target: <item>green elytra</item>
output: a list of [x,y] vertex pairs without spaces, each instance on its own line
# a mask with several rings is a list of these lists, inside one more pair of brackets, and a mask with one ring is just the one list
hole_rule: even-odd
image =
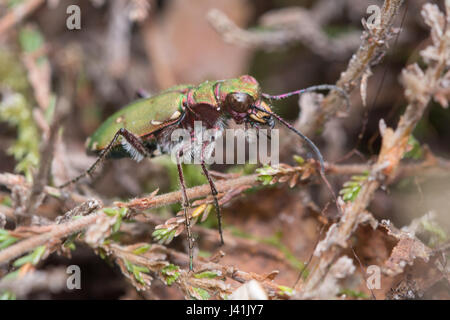
[[[92,135],[87,141],[86,145],[87,151],[97,153],[105,149],[113,139],[115,134],[122,128],[127,130],[144,140],[152,138],[152,134],[160,129],[177,122],[185,110],[186,103],[190,106],[202,104],[211,106],[211,111],[216,110],[229,93],[236,92],[248,93],[255,101],[259,98],[260,92],[260,87],[257,81],[253,77],[245,75],[237,78],[220,81],[205,81],[197,86],[189,85],[178,85],[161,92],[160,94],[147,98],[137,100],[127,105],[109,117]],[[115,146],[111,151],[110,156],[115,157],[122,157],[127,155],[121,147],[120,142],[116,142]],[[220,82],[220,90],[217,92],[215,89]],[[216,96],[216,92],[220,95]]]

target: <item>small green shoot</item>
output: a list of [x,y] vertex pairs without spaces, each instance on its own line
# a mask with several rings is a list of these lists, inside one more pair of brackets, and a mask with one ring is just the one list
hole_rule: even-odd
[[301,164],[302,166],[305,162],[304,158],[298,155],[294,155],[293,158],[296,163],[301,166]]
[[3,229],[0,229],[0,250],[8,247],[18,241],[18,239],[10,235],[10,234],[7,230]]
[[168,230],[170,229],[162,228],[162,229],[158,229],[153,232],[152,235],[152,236],[156,242],[157,240],[159,244],[169,244],[173,239],[175,235],[176,231],[176,229]]
[[192,297],[197,300],[208,300],[210,297],[209,293],[204,289],[195,287],[192,287],[194,295]]
[[368,299],[369,297],[366,293],[349,289],[343,289],[337,294],[340,296],[344,295],[351,298],[362,299]]
[[198,279],[202,279],[206,278],[209,279],[213,279],[221,276],[220,272],[209,271],[205,271],[200,273],[194,274],[194,277]]
[[166,266],[161,270],[161,273],[164,277],[165,281],[168,286],[170,286],[178,279],[180,275],[180,271],[178,266],[171,264],[170,264]]
[[112,228],[112,232],[115,233],[119,231],[121,224],[126,215],[128,211],[128,209],[124,207],[122,208],[104,208],[103,211],[106,214],[111,217],[117,217],[116,221],[113,226]]
[[273,180],[273,176],[277,174],[279,171],[272,167],[268,165],[266,165],[261,168],[256,169],[256,173],[258,173],[258,180],[261,181],[264,186],[269,185],[271,185]]
[[147,244],[146,244],[142,246],[137,248],[134,251],[133,249],[133,254],[140,255],[141,255],[147,252],[151,247],[151,245]]
[[43,245],[36,248],[33,252],[14,261],[13,266],[16,267],[20,267],[25,264],[27,263],[31,263],[32,265],[36,265],[40,260],[45,252],[46,248],[47,247]]
[[149,273],[150,271],[148,268],[141,266],[136,265],[131,263],[127,260],[124,260],[125,265],[129,273],[130,272],[138,282],[144,285],[145,285],[145,282],[142,276],[142,273]]
[[410,135],[407,146],[408,151],[404,153],[403,158],[408,158],[412,159],[417,160],[421,159],[423,156],[423,151],[421,146],[418,140],[412,135]]
[[368,170],[361,175],[358,175],[352,176],[350,181],[348,181],[343,185],[343,189],[341,189],[339,193],[343,198],[343,200],[347,202],[348,201],[352,202],[355,200],[359,193],[361,189],[362,185],[362,183],[368,179]]
[[294,289],[286,286],[279,285],[278,288],[281,292],[281,293],[285,295],[290,296],[292,295],[294,290],[292,290]]

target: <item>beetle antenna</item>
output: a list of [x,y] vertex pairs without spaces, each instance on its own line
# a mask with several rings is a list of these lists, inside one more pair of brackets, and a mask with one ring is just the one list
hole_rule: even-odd
[[346,102],[347,107],[346,110],[347,112],[350,108],[350,102],[349,97],[346,91],[343,89],[335,85],[323,84],[322,85],[318,85],[286,93],[278,95],[271,95],[264,93],[261,95],[265,98],[269,99],[278,100],[285,99],[294,95],[300,95],[307,92],[313,92],[321,90],[336,90],[342,95]]
[[269,114],[275,118],[289,129],[294,132],[302,138],[309,145],[316,155],[319,161],[320,165],[320,170],[323,174],[325,172],[324,168],[325,168],[323,156],[317,146],[306,136],[290,124],[285,120],[279,116],[279,115],[265,109],[261,108],[257,106],[254,106],[256,109],[262,112]]
[[254,108],[262,112],[269,114],[275,118],[289,129],[301,137],[309,145],[316,155],[319,161],[320,165],[320,174],[322,179],[325,183],[327,187],[332,195],[337,205],[337,199],[335,194],[328,180],[325,175],[325,168],[323,156],[317,146],[306,136],[294,127],[281,117],[275,113],[259,107],[254,105]]

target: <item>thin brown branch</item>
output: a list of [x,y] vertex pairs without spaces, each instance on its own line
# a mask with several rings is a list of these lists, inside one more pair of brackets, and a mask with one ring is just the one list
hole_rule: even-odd
[[37,9],[41,5],[46,1],[44,0],[29,0],[23,2],[15,7],[13,9],[0,19],[0,37],[6,34],[8,30],[21,21]]
[[[132,200],[126,203],[116,203],[117,206],[122,207],[127,207],[133,209],[144,209],[155,208],[168,205],[182,201],[182,191],[175,191],[173,192],[149,198],[140,198]],[[246,185],[257,185],[261,182],[258,181],[258,174],[249,175],[234,179],[223,181],[216,186],[218,192],[221,193]],[[209,184],[205,184],[203,185],[194,187],[187,189],[187,194],[189,199],[192,200],[210,195],[211,191]]]
[[[336,84],[339,87],[343,89],[349,94],[351,93],[367,70],[380,60],[380,58],[385,52],[387,48],[387,44],[393,34],[393,25],[402,4],[404,0],[385,0],[381,12],[381,18],[379,26],[368,29],[364,34],[362,42],[358,50],[352,57],[346,70],[342,72],[340,77]],[[330,118],[345,106],[345,101],[340,93],[335,91],[331,91],[324,100],[320,108],[309,114],[309,119],[300,119],[301,126],[299,129],[305,134],[311,136]]]
[[30,251],[38,246],[43,245],[50,241],[50,240],[63,238],[80,231],[93,224],[97,221],[97,219],[104,215],[102,212],[97,212],[88,216],[63,224],[53,227],[51,231],[40,235],[34,236],[19,242],[18,243],[0,251],[0,265],[4,264]]
[[[406,95],[409,103],[395,131],[386,127],[383,121],[380,122],[380,130],[383,138],[382,147],[377,162],[372,166],[368,179],[362,184],[361,189],[353,203],[347,203],[343,205],[343,216],[339,222],[331,226],[325,238],[317,247],[315,251],[315,256],[320,257],[319,260],[302,289],[302,296],[313,296],[336,259],[342,254],[342,250],[348,247],[347,241],[358,225],[364,212],[371,201],[375,192],[381,185],[390,181],[395,176],[399,163],[406,151],[409,137],[411,133],[421,118],[446,67],[447,50],[450,40],[446,33],[448,26],[441,25],[439,43],[434,43],[437,54],[434,61],[429,61],[429,65],[424,73],[417,65],[408,66],[403,72],[403,83],[406,89]],[[430,8],[426,5],[421,13],[425,16],[430,15]],[[450,7],[447,7],[447,14],[450,14]],[[432,28],[440,26],[437,24]]]
[[[29,238],[0,251],[0,264],[3,264],[27,252],[51,239],[58,238],[63,238],[69,235],[83,230],[89,226],[96,223],[98,218],[106,216],[102,212],[98,212],[70,222],[53,226],[51,231],[47,233]],[[116,203],[117,206],[136,210],[151,209],[176,203],[182,200],[182,195],[181,190],[169,193],[155,196],[134,199],[124,203]],[[261,183],[258,178],[259,174],[255,174],[222,181],[217,186],[218,193],[223,193],[244,186],[255,186]],[[366,165],[327,165],[327,169],[329,173],[342,175],[362,173],[371,168]],[[0,184],[8,186],[12,186],[16,184],[20,184],[26,187],[30,187],[21,176],[9,174],[0,174]],[[209,184],[202,185],[187,189],[188,196],[192,200],[208,196],[210,195],[210,189]],[[429,162],[415,165],[407,165],[403,168],[410,174],[416,174],[421,173],[423,168],[429,168],[433,170],[439,170],[431,166]],[[46,193],[64,198],[64,192],[55,188],[46,186],[44,190]],[[440,170],[448,171],[450,166],[447,160],[440,160],[435,163],[443,167]],[[82,203],[88,199],[75,193],[70,195]],[[303,168],[299,167],[291,167],[292,171],[287,172],[286,174],[295,174],[296,170],[302,172]],[[282,178],[282,182],[287,182],[288,180]]]
[[59,126],[58,122],[54,122],[50,128],[50,133],[47,140],[43,142],[43,146],[41,147],[41,151],[40,164],[39,169],[33,180],[33,185],[31,188],[26,208],[26,212],[33,213],[41,203],[43,199],[43,192],[45,187],[48,183],[49,179],[49,174],[54,152]]

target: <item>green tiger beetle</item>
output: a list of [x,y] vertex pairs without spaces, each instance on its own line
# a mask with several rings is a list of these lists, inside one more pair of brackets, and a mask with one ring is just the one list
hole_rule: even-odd
[[[197,86],[189,85],[179,85],[166,90],[155,96],[142,98],[129,104],[109,117],[92,135],[86,142],[87,153],[98,155],[97,159],[87,171],[58,188],[63,188],[79,180],[87,175],[91,176],[96,167],[106,158],[119,158],[128,157],[138,161],[146,157],[153,157],[160,154],[169,154],[176,145],[170,138],[173,130],[180,128],[193,132],[194,121],[202,121],[207,129],[224,130],[224,123],[231,118],[238,124],[250,125],[257,128],[262,124],[273,128],[275,124],[274,118],[305,140],[315,153],[320,163],[320,174],[329,187],[324,174],[324,160],[319,150],[313,142],[274,112],[267,101],[282,99],[308,92],[320,90],[336,90],[345,98],[348,109],[349,105],[348,96],[344,90],[334,85],[319,85],[275,96],[263,93],[256,79],[248,75],[244,75],[238,78],[216,81],[206,81]],[[185,223],[189,245],[189,269],[193,271],[193,241],[188,214],[189,202],[181,163],[178,160],[177,167],[183,198],[182,206],[184,211]],[[202,157],[201,168],[210,186],[216,211],[221,244],[223,244],[222,221],[220,209],[217,197],[218,192]],[[178,155],[180,158],[186,150],[181,149]]]

